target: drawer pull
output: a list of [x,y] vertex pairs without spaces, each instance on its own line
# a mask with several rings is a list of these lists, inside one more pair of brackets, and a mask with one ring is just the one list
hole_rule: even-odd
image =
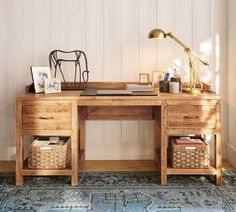
[[199,119],[199,116],[185,116],[182,118],[187,119]]
[[55,118],[53,117],[45,117],[41,116],[40,118],[39,116],[39,119],[46,120],[51,120]]

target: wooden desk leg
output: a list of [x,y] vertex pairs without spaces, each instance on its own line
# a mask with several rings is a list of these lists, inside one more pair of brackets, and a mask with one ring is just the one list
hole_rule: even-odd
[[86,108],[84,107],[80,107],[79,110],[78,118],[79,120],[79,136],[80,150],[85,150],[85,116]]
[[167,183],[167,143],[168,141],[167,136],[162,136],[161,151],[161,185],[166,185]]
[[216,176],[215,177],[215,181],[217,186],[223,185],[222,184],[222,153],[221,140],[221,136],[219,133],[215,135],[215,140],[214,138],[215,142],[215,165],[217,172]]
[[217,170],[216,179],[216,185],[218,185],[218,186],[222,184],[222,152],[221,135],[221,106],[220,101],[216,106],[216,113],[217,129],[217,133],[214,137],[215,145],[215,166]]
[[16,182],[15,182],[17,186],[22,185],[23,185],[24,181],[23,180],[22,172],[24,159],[24,148],[22,132],[22,101],[17,101],[16,104]]
[[77,103],[75,102],[73,102],[72,107],[72,127],[71,144],[71,167],[72,171],[71,178],[71,185],[77,185],[78,183],[78,139],[78,118]]
[[166,129],[167,123],[166,125],[167,120],[167,116],[166,105],[163,104],[161,107],[161,185],[166,185],[167,183],[167,151],[168,137],[166,133]]
[[160,154],[161,138],[161,117],[160,119],[161,114],[160,107],[156,106],[158,107],[154,107],[154,146],[155,156],[155,160],[158,164],[160,167]]

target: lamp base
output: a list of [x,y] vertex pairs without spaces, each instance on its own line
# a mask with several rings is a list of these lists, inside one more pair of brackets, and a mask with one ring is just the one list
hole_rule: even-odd
[[187,88],[183,89],[182,90],[183,93],[195,94],[199,94],[203,93],[203,89],[197,88],[193,89]]

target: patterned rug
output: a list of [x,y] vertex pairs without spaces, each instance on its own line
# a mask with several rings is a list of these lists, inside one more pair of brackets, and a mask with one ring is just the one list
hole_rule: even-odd
[[74,187],[70,186],[70,177],[25,177],[25,186],[19,187],[14,186],[15,178],[13,174],[0,174],[0,212],[8,211],[27,212],[87,212],[142,212],[146,211],[163,212],[200,212],[204,211],[208,212],[232,211],[236,211],[236,172],[235,171],[224,172],[223,185],[219,188],[212,183],[213,178],[208,178],[201,176],[172,176],[168,177],[169,182],[168,186],[160,186],[159,183],[160,178],[158,173],[153,172],[117,173],[89,173],[84,172],[79,175],[79,185]]

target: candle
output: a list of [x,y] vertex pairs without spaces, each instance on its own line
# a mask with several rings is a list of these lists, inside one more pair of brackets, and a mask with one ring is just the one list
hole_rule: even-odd
[[179,82],[169,82],[169,92],[173,94],[178,94],[179,92]]

